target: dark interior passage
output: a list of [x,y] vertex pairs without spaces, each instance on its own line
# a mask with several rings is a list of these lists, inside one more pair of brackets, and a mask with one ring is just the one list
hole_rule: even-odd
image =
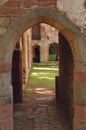
[[[71,50],[71,49],[68,42],[64,36],[60,33],[59,34],[59,43],[57,48],[57,45],[54,49],[54,52],[56,52],[56,55],[59,55],[59,76],[60,77],[56,78],[56,103],[61,105],[61,110],[65,112],[68,120],[71,127],[72,129],[73,123],[73,86],[73,71],[74,67],[73,60],[73,56]],[[14,102],[18,102],[22,101],[22,70],[22,63],[21,59],[22,55],[21,51],[17,48],[18,49],[15,49],[13,53],[12,70],[12,78],[13,90],[13,94]],[[40,47],[38,46],[34,46],[33,49],[33,62],[39,63],[40,61]]]
[[39,63],[40,61],[40,46],[35,46],[33,50],[33,62]]
[[17,49],[16,47],[13,53],[12,64],[12,78],[13,92],[13,99],[14,103],[19,102],[23,101],[22,100],[22,67],[21,56],[22,54],[21,49],[20,51],[17,45],[19,44],[16,44]]
[[74,67],[73,60],[73,56],[68,42],[65,38],[60,32],[59,34],[59,58],[60,56],[59,63],[59,75],[57,83],[57,102],[60,103],[61,107],[66,114],[69,121],[69,123],[71,126],[72,128],[73,124],[73,71]]

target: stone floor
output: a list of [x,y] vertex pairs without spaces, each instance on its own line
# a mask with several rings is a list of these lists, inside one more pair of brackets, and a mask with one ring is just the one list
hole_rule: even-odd
[[54,90],[40,87],[36,86],[38,87],[31,87],[32,90],[33,88],[33,93],[28,96],[24,96],[24,101],[21,103],[15,104],[14,107],[14,130],[71,130],[69,126],[68,125],[67,120],[63,118],[65,117],[63,113],[61,112],[60,111],[57,105],[56,104],[55,99]]

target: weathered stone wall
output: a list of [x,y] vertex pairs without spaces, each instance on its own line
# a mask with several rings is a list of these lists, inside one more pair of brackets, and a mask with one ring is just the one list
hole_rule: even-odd
[[31,27],[28,31],[27,29],[27,39],[28,49],[27,47],[28,51],[27,49],[28,53],[28,58],[27,56],[28,60],[28,77],[32,66],[32,44],[31,46],[32,40],[32,31]]
[[31,44],[33,49],[32,49],[34,52],[34,46],[39,46],[40,48],[40,62],[47,62],[48,60],[48,54],[49,52],[48,51],[49,47],[47,46],[50,44],[45,41],[38,40],[40,41],[38,41],[32,40],[32,43]]
[[41,26],[41,40],[44,41],[52,43],[58,43],[59,42],[58,39],[58,29],[57,29],[54,27],[47,24],[42,23]]
[[0,5],[2,5],[9,0],[0,0]]
[[58,0],[57,3],[57,7],[61,12],[66,13],[67,17],[74,23],[75,23],[75,25],[79,26],[81,29],[84,28],[82,29],[86,28],[86,9],[84,5],[86,1],[84,0]]
[[41,38],[41,24],[38,24],[32,27],[32,40],[40,40]]
[[[34,40],[33,42],[33,39],[31,44],[33,49],[34,46],[40,46],[40,62],[48,62],[49,60],[49,48],[52,43],[49,43],[52,41],[48,40],[48,41],[45,40],[41,41],[43,40],[36,41]],[[53,41],[53,43],[54,43],[54,42]],[[57,44],[57,43],[56,42],[56,44]]]
[[[74,80],[73,89],[74,109],[74,117],[73,121],[74,121],[73,129],[76,130],[85,130],[86,128],[86,48],[86,19],[86,11],[85,7],[86,4],[84,4],[85,0],[39,0],[34,1],[32,0],[21,0],[23,1],[17,0],[10,0],[0,7],[0,89],[0,120],[0,129],[13,130],[13,122],[12,118],[13,110],[13,98],[11,80],[12,55],[14,46],[15,46],[17,41],[22,34],[29,28],[36,24],[43,22],[52,25],[60,30],[61,32],[67,39],[71,48],[74,60],[74,74],[73,76]],[[3,1],[2,0],[0,4],[2,4]]]
[[24,33],[22,36],[22,40],[23,38],[22,43],[22,64],[23,78],[24,78],[23,83],[26,83],[28,79],[29,73],[31,69],[32,62],[32,58],[31,45],[31,30],[30,29],[25,32]]
[[51,26],[47,24],[41,23],[40,28],[41,32],[40,30],[41,39],[39,40],[32,40],[32,47],[35,45],[39,45],[40,47],[40,61],[43,62],[48,62],[49,58],[49,48],[52,43],[59,43],[59,42],[58,38],[59,40],[58,35],[58,30]]
[[67,17],[76,25],[81,29],[82,34],[86,33],[86,32],[84,32],[86,28],[86,1],[84,0],[72,0],[74,1],[68,0],[52,0],[54,1],[50,0],[46,0],[48,1],[44,0],[38,1],[39,0],[35,1],[31,0],[30,1],[26,0],[21,1],[15,0],[1,0],[1,5],[3,2],[3,4],[0,8],[0,33],[1,35],[4,34],[7,28],[7,26],[8,26],[15,20],[16,20],[17,17],[25,13],[25,9],[26,10],[29,8],[33,8],[33,9],[37,7],[49,7],[56,8],[57,5],[58,10],[63,13],[66,14]]

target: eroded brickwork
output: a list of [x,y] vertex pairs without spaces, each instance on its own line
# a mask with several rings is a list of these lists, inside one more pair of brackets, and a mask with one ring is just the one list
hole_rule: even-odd
[[85,9],[86,7],[86,0],[85,0],[84,5]]
[[72,19],[73,24],[74,23],[81,28],[86,28],[86,9],[84,7],[85,2],[86,4],[85,0],[72,0],[74,1],[69,0],[63,1],[65,0],[58,0],[58,4],[57,5],[58,9],[62,11],[67,14],[67,18],[68,16],[71,21]]
[[[59,43],[58,36],[58,30],[51,26],[47,24],[41,23],[40,26],[40,38],[38,40],[34,39],[34,41],[32,38],[32,47],[36,46],[40,46],[40,62],[48,62],[49,60],[49,49],[51,44],[54,43],[58,44]],[[36,32],[37,28],[36,27],[34,35],[37,31]],[[39,28],[38,29],[39,31]]]
[[[61,91],[63,95],[61,96],[66,98],[62,99],[63,100],[67,99],[66,102],[67,104],[69,101],[68,110],[68,114],[70,110],[70,116],[69,114],[70,119],[72,116],[71,112],[72,108],[71,101],[72,103],[71,97],[71,93],[69,96],[68,92],[72,90],[73,90],[73,95],[74,103],[73,105],[74,109],[73,126],[73,130],[85,130],[86,128],[86,96],[86,77],[85,79],[86,67],[86,37],[85,32],[86,34],[86,13],[85,0],[72,0],[74,1],[68,0],[39,0],[20,0],[1,0],[0,3],[0,56],[0,105],[0,109],[2,114],[0,114],[0,125],[1,129],[12,130],[13,130],[13,122],[12,118],[13,110],[12,112],[13,102],[12,104],[13,99],[11,78],[12,60],[12,56],[14,48],[14,47],[22,34],[29,28],[39,23],[43,23],[43,22],[51,25],[57,28],[66,38],[68,42],[70,49],[71,49],[74,61],[74,71],[72,74],[71,69],[71,64],[66,64],[70,62],[70,58],[66,59],[67,54],[65,50],[67,50],[66,45],[65,46],[61,55],[63,60],[66,65],[61,64],[62,76],[61,84],[65,86],[64,87]],[[73,85],[71,86],[71,79],[73,76]],[[68,85],[70,85],[70,89],[71,87],[74,88],[69,90]],[[10,113],[5,115],[4,110],[8,112],[6,113]],[[65,72],[68,71],[67,73],[67,77],[66,78]],[[8,110],[9,106],[11,106],[11,110]],[[49,37],[49,35],[47,35],[47,40]],[[63,79],[65,75],[66,79]],[[64,85],[64,82],[66,82],[66,85]],[[63,55],[64,51],[66,53]],[[30,53],[31,51],[29,47]],[[46,48],[46,52],[48,52],[47,50]],[[66,88],[67,85],[67,89]]]

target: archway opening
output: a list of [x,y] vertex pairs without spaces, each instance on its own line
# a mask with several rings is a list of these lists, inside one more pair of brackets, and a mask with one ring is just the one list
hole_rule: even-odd
[[[27,84],[24,84],[24,86],[25,87],[21,86],[20,91],[22,90],[23,93],[22,94],[23,96],[22,108],[21,108],[20,102],[19,98],[22,98],[22,97],[20,97],[17,99],[18,101],[13,102],[15,103],[19,102],[19,105],[18,104],[14,104],[14,110],[15,112],[15,107],[16,105],[18,110],[20,109],[20,110],[20,111],[16,111],[20,113],[22,111],[22,113],[23,113],[27,112],[25,111],[21,110],[21,109],[27,109],[28,108],[24,108],[26,107],[26,104],[24,104],[25,102],[32,108],[29,108],[30,110],[34,108],[32,107],[35,105],[30,106],[30,102],[31,103],[33,102],[38,103],[37,100],[39,100],[39,106],[37,106],[37,108],[38,110],[40,106],[41,110],[43,108],[44,109],[46,109],[42,107],[48,106],[47,107],[47,110],[49,106],[47,105],[50,105],[50,102],[54,103],[55,99],[55,77],[57,75],[58,71],[59,70],[52,65],[52,68],[50,65],[44,66],[46,65],[42,65],[41,67],[36,66],[35,65],[34,70],[38,70],[37,69],[40,71],[37,73],[38,72],[33,73],[36,75],[36,78],[39,72],[41,74],[39,75],[43,74],[41,75],[43,76],[39,76],[39,80],[40,78],[43,79],[45,83],[46,78],[47,80],[45,88],[44,86],[40,85],[40,87],[38,83],[37,87],[35,83],[34,87],[31,83],[31,87],[29,84],[29,87],[27,86],[25,86]],[[32,57],[32,61],[33,61],[31,65],[31,68],[33,63],[33,62],[40,63],[37,61],[39,61],[38,59],[40,55],[40,53],[38,52],[40,48],[40,46],[34,45],[36,46],[28,45],[30,46],[25,45],[28,44],[28,41],[32,40],[30,39],[28,40],[26,37],[29,35],[29,31],[25,32],[24,32],[23,36],[20,37],[22,37],[21,39],[23,40],[19,40],[20,45],[20,47],[22,42],[22,48],[23,49],[17,48],[21,50],[22,54],[20,58],[21,59],[25,62],[25,60],[27,56],[25,57],[27,51],[25,50],[28,50],[29,56],[28,54],[28,59],[30,55],[31,55]],[[24,65],[27,63],[23,63],[22,62],[21,60],[22,67],[21,71],[22,75],[21,75],[23,78],[23,72],[25,76],[26,75],[25,72],[27,71],[26,66],[28,65]],[[32,98],[34,98],[34,99],[35,100],[31,102],[30,97],[30,95],[28,99],[26,96],[29,94],[27,93],[31,93],[32,94]],[[15,99],[17,94],[16,91],[19,93],[16,88],[15,92],[13,89],[14,93],[14,99]],[[21,121],[21,115],[19,116],[18,114],[19,124]],[[52,87],[51,80],[54,79],[54,84]],[[53,76],[52,75],[52,71],[55,71],[55,76]],[[35,58],[37,58],[33,60],[34,52],[35,54]],[[18,127],[25,127],[22,125],[20,126],[18,123]],[[15,76],[18,73],[14,73],[14,78]],[[15,128],[16,130],[17,128],[16,124],[15,126],[14,124]],[[27,119],[27,115],[26,117],[24,115],[24,119],[25,118]],[[33,95],[33,88],[35,92]],[[33,50],[29,53],[30,49]],[[20,64],[19,60],[18,59],[18,64]],[[17,65],[16,69],[19,69]],[[27,87],[26,88],[25,90],[24,88],[24,92],[23,89],[23,88]],[[14,67],[14,62],[13,63],[13,69]],[[27,49],[26,47],[31,47]],[[15,59],[13,58],[13,61],[17,59]],[[26,97],[28,101],[27,103],[26,99]],[[28,116],[32,116],[30,115],[28,115],[28,112],[27,114]],[[16,117],[15,115],[17,114],[14,114],[14,117]],[[29,59],[29,64],[30,64],[30,60]],[[52,107],[50,106],[51,109],[53,106],[52,104]],[[22,123],[25,125],[25,122]],[[35,78],[32,82],[34,82]],[[53,98],[54,96],[54,100],[53,102]],[[33,126],[30,127],[34,127],[34,123]],[[24,80],[25,82],[25,79],[21,79]],[[49,85],[51,86],[49,86],[47,85],[50,84]],[[17,88],[19,87],[17,86],[16,86]],[[35,99],[34,97],[36,95]],[[31,53],[32,51],[32,55],[31,54]],[[34,77],[33,75],[32,78]],[[21,95],[17,95],[19,96]],[[18,106],[20,105],[20,107]],[[49,87],[51,87],[49,88],[48,88]],[[22,99],[21,100],[22,102]],[[36,105],[35,106],[36,108]]]
[[57,53],[58,49],[58,44],[56,43],[52,43],[51,45],[50,43],[49,50],[49,61],[57,61],[58,59],[58,51]]
[[[66,112],[67,120],[69,120],[69,124],[71,125],[72,128],[73,122],[73,92],[72,94],[73,90],[72,86],[73,80],[73,56],[68,42],[64,36],[60,33],[59,34],[59,75],[58,79],[59,79],[55,86],[56,86],[56,100],[57,104],[60,104],[62,111]],[[38,62],[40,61],[38,59],[40,55],[39,51],[40,47],[36,45],[36,46],[33,47],[33,54],[36,59],[32,60],[37,63]],[[14,99],[18,99],[15,102],[23,101],[19,99],[23,99],[22,98],[20,94],[21,90],[22,92],[22,86],[23,85],[19,86],[20,87],[19,92],[18,91],[18,86],[17,88],[14,92]],[[46,92],[46,91],[41,88],[42,87],[38,88],[39,87],[35,88],[37,94],[38,93],[43,92],[44,96]],[[57,46],[56,42],[55,45],[53,52],[57,54],[55,55],[58,55]],[[18,48],[19,50],[19,45],[17,44],[16,43],[17,49],[17,51],[19,51]],[[19,67],[15,69],[17,69],[21,71],[20,74],[21,72],[22,74],[22,69],[20,70],[20,67],[16,66]],[[18,63],[16,64],[23,64],[18,60],[17,61]],[[19,97],[18,96],[20,97],[18,98],[15,98],[15,96]],[[14,67],[14,61],[13,63],[13,69]],[[23,80],[19,81],[19,80],[18,78],[19,83]],[[17,75],[20,77],[23,75],[21,74],[21,76]],[[25,37],[27,36],[24,33]],[[44,77],[46,77],[46,72],[45,75]],[[43,91],[38,91],[40,90],[38,89],[42,90]],[[18,95],[17,95],[16,90],[18,93]],[[12,58],[15,60],[17,59]],[[13,56],[15,54],[14,52]],[[27,41],[29,40],[25,40],[26,41]],[[26,44],[25,42],[23,43]],[[23,39],[24,41],[24,37]],[[14,56],[16,57],[16,55]],[[17,57],[18,59],[18,55]],[[19,59],[21,59],[20,57]],[[38,90],[36,90],[37,88]],[[57,78],[56,79],[57,81]],[[33,81],[34,83],[34,80]]]
[[38,63],[40,63],[40,46],[37,46],[33,47],[33,62]]
[[[71,51],[68,51],[69,56],[68,59],[73,59],[73,57],[74,56],[72,43],[73,43],[75,39],[74,34],[73,29],[71,29],[73,25],[72,23],[70,27],[70,22],[68,21],[69,24],[65,25],[67,23],[65,22],[60,18],[64,18],[65,17],[61,17],[64,15],[60,16],[62,15],[60,14],[56,11],[55,13],[49,9],[49,11],[46,9],[47,10],[41,9],[43,10],[40,13],[40,17],[38,12],[40,10],[36,9],[38,10],[33,9],[35,10],[33,11],[32,12],[33,16],[32,14],[31,16],[26,14],[25,16],[20,18],[16,23],[12,25],[11,29],[9,29],[9,33],[12,37],[12,38],[8,40],[8,42],[11,47],[11,49],[13,48],[14,44],[16,44],[17,41],[20,36],[21,35],[22,35],[25,30],[38,23],[44,22],[45,23],[52,25],[57,28],[58,28],[61,33],[65,36],[68,42],[67,42],[69,46],[69,47],[66,48],[66,45],[65,47],[66,49],[69,48],[71,49],[67,49]],[[62,102],[66,107],[66,105],[69,101],[67,103],[67,92],[70,93],[69,91],[68,90],[70,87],[72,87],[71,91],[73,91],[73,78],[72,80],[73,72],[73,68],[71,72],[68,65],[68,69],[63,63],[67,62],[72,63],[72,67],[73,65],[74,60],[73,62],[73,60],[69,60],[67,61],[64,56],[63,56],[65,60],[62,60],[62,62],[60,62],[60,72],[62,69],[63,75],[61,72],[59,75],[59,86],[57,85],[58,83],[56,85],[57,91],[58,89],[57,93],[57,97],[60,97],[57,99],[57,103],[59,100],[60,104]],[[9,55],[12,53],[12,50],[11,50],[6,46],[8,50],[10,50],[10,54]],[[67,75],[66,74],[64,78],[64,73],[68,72]],[[73,55],[72,54],[71,56],[69,52],[72,52],[73,54]],[[37,11],[37,15],[36,12],[34,15],[34,11],[36,11]],[[17,31],[14,31],[14,29],[15,27]],[[68,88],[66,89],[66,85],[65,85],[66,83]],[[67,90],[66,92],[64,94],[64,90]],[[19,22],[22,21],[23,18],[24,20],[23,22]],[[68,76],[72,78],[70,78],[68,80]],[[52,13],[45,13],[47,12],[51,12]],[[6,39],[7,37],[9,35],[6,35]],[[61,87],[61,85],[62,83],[63,87]],[[57,14],[59,14],[59,18],[58,16]],[[63,49],[63,53],[64,51],[65,49]],[[65,18],[66,20],[64,21],[68,20]],[[6,41],[5,39],[4,43]],[[3,58],[6,59],[6,58],[7,57]],[[28,16],[30,17],[25,17]],[[70,44],[71,44],[71,46],[69,45]],[[71,76],[68,75],[70,74]],[[19,24],[19,28],[18,26]],[[12,35],[11,33],[12,31]],[[16,38],[17,36],[17,40]],[[62,48],[64,48],[63,46]],[[72,94],[68,94],[70,95]],[[71,106],[70,104],[69,106]],[[44,13],[43,11],[44,10]],[[53,14],[55,15],[52,15]],[[20,33],[17,33],[18,32]],[[66,54],[66,51],[65,52]],[[63,78],[60,78],[61,77]],[[57,80],[56,81],[57,83]]]

